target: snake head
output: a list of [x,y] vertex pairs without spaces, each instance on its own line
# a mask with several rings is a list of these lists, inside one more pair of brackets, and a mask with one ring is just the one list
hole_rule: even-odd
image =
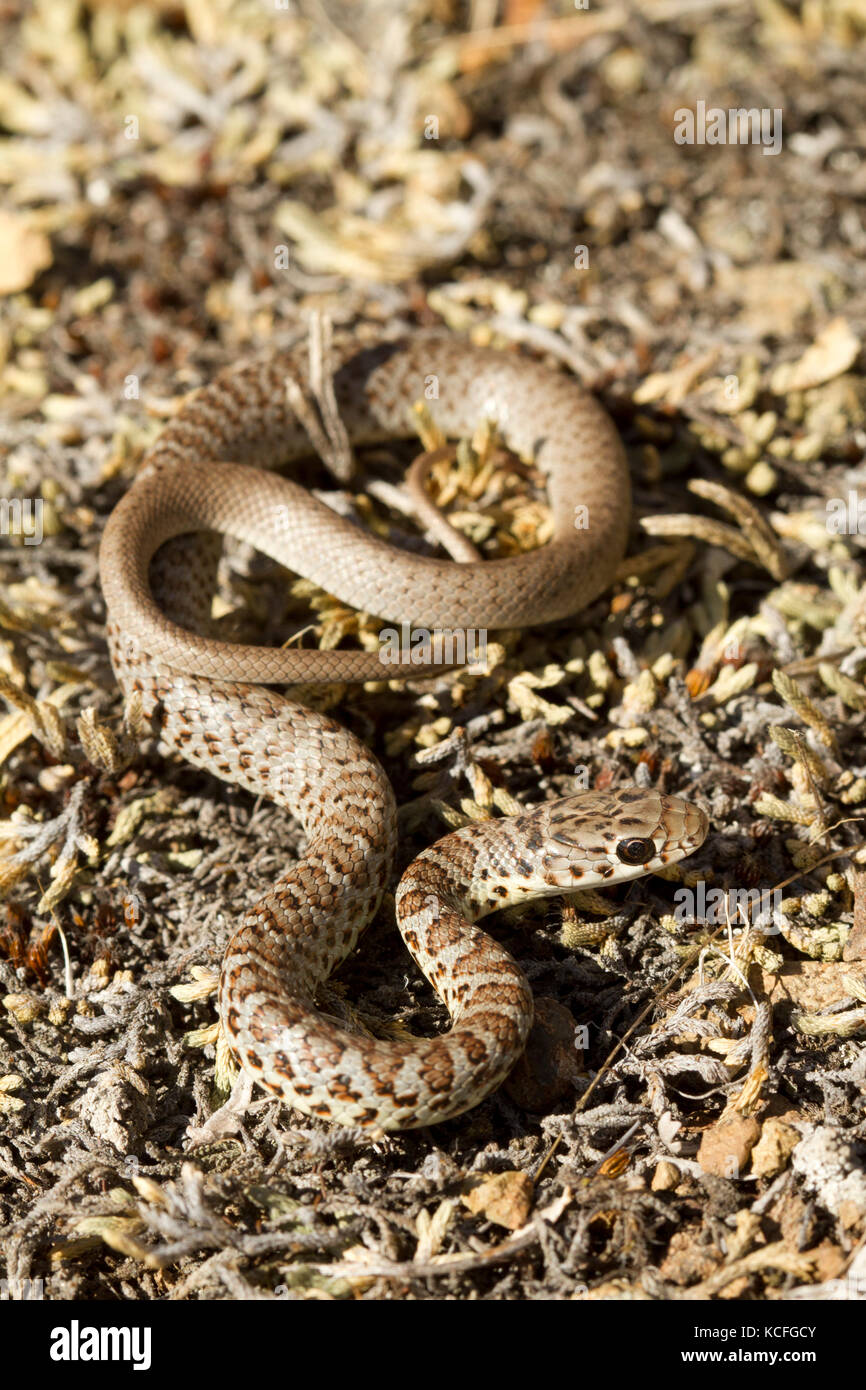
[[594,888],[654,873],[694,852],[704,841],[710,825],[706,812],[677,796],[669,796],[635,787],[622,787],[619,791],[588,792],[551,801],[509,821],[491,821],[498,829],[487,855],[482,855],[474,875],[478,899],[489,898],[487,910],[579,888]]
[[468,898],[482,917],[491,911],[540,897],[626,881],[663,869],[692,853],[703,843],[710,825],[705,811],[686,800],[631,786],[609,792],[588,792],[546,803],[516,817],[474,824],[457,831],[428,852],[441,861],[441,851],[452,841],[455,855],[469,854]]
[[544,804],[525,817],[527,833],[535,844],[534,860],[543,885],[534,891],[548,894],[626,881],[663,869],[692,853],[703,843],[710,825],[705,811],[684,799],[632,787],[609,792],[590,792]]

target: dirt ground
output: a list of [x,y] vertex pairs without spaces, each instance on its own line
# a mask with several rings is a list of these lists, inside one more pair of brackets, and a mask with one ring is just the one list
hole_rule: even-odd
[[[60,0],[0,3],[5,73],[0,78],[0,696],[0,1272],[15,1296],[37,1279],[49,1299],[783,1300],[866,1296],[866,856],[866,550],[864,334],[866,330],[866,14],[860,0],[644,0],[579,7],[532,0],[394,3]],[[313,313],[327,314],[336,337],[372,341],[421,324],[545,359],[584,380],[609,410],[627,446],[635,494],[631,543],[614,588],[577,619],[542,630],[494,634],[485,672],[327,692],[321,702],[375,748],[397,790],[402,834],[399,868],[451,827],[575,790],[634,782],[694,798],[712,818],[705,846],[667,877],[500,914],[491,927],[526,969],[543,1024],[526,1063],[493,1098],[451,1123],[378,1141],[305,1118],[257,1092],[243,1120],[193,1144],[232,1081],[216,1063],[213,981],[231,925],[302,847],[290,814],[199,773],[128,731],[107,653],[96,557],[103,524],[178,401],[228,363],[306,340]],[[241,545],[228,549],[216,611],[225,634],[274,644],[313,621],[311,642],[364,641],[366,623]],[[383,1036],[436,1031],[446,1017],[401,945],[390,899],[323,1001]],[[480,470],[467,453],[461,472],[438,478],[440,501],[492,558],[544,542],[547,511],[527,469]],[[396,543],[437,552],[387,500],[412,451],[396,447],[363,459],[342,506]],[[772,929],[714,909],[713,889],[772,895]],[[322,467],[309,465],[306,481],[333,489]]]

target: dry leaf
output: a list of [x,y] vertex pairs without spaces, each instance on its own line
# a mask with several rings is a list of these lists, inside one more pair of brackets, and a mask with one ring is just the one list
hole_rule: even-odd
[[826,382],[848,370],[859,356],[861,344],[844,318],[837,317],[824,327],[814,342],[797,362],[780,364],[771,377],[771,390],[779,396],[788,392],[808,389]]
[[0,294],[13,294],[27,288],[41,271],[47,268],[53,261],[51,246],[47,236],[33,227],[26,217],[0,209]]
[[516,1230],[523,1226],[527,1220],[531,1209],[533,1197],[533,1184],[527,1175],[517,1170],[485,1176],[461,1198],[472,1213],[483,1214],[489,1220],[510,1230]]

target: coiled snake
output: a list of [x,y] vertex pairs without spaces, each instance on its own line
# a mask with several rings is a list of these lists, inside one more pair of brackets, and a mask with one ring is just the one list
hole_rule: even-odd
[[[270,690],[266,683],[382,679],[392,674],[374,652],[277,650],[227,643],[206,636],[218,554],[211,531],[239,537],[349,603],[394,623],[423,623],[427,629],[502,628],[548,622],[574,614],[606,588],[625,547],[629,515],[628,473],[619,437],[605,412],[572,379],[523,357],[473,347],[447,336],[420,334],[404,341],[348,353],[334,376],[335,403],[353,444],[409,435],[408,407],[426,395],[432,416],[446,436],[469,435],[484,417],[497,421],[503,439],[516,453],[532,456],[546,476],[555,532],[549,545],[518,557],[461,563],[408,554],[363,531],[287,479],[265,470],[312,450],[285,384],[305,379],[305,363],[295,354],[226,370],[182,408],[147,453],[141,472],[106,524],[100,559],[112,662],[126,696],[138,691],[154,729],[189,762],[291,808],[306,833],[306,853],[245,916],[226,948],[218,993],[221,1022],[233,1053],[255,1080],[301,1111],[377,1131],[411,1128],[450,1118],[475,1105],[502,1081],[525,1046],[533,1015],[531,991],[516,962],[475,922],[499,907],[535,897],[638,877],[688,855],[708,831],[704,812],[683,800],[634,787],[549,801],[518,817],[465,826],[421,854],[404,874],[396,893],[399,927],[412,956],[449,1009],[453,1027],[439,1038],[384,1042],[350,1031],[315,1009],[316,986],[347,956],[378,909],[392,864],[396,835],[395,798],[385,773],[363,743],[333,720]],[[577,507],[588,523],[575,529]]]

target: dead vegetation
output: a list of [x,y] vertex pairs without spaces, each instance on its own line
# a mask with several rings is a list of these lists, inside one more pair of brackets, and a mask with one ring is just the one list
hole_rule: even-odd
[[[45,0],[4,16],[5,75],[0,80],[0,392],[4,448],[0,545],[0,999],[0,1251],[11,1282],[42,1277],[48,1298],[772,1298],[864,1296],[866,932],[866,609],[863,332],[866,328],[863,14],[853,0],[802,4],[643,0],[586,11],[541,2],[350,5]],[[636,523],[616,589],[573,625],[495,637],[486,671],[328,695],[385,762],[402,804],[403,863],[448,827],[574,789],[633,780],[700,799],[714,827],[703,849],[671,874],[601,898],[505,915],[499,932],[526,967],[547,1025],[533,1069],[460,1121],[374,1145],[255,1099],[241,1130],[190,1152],[187,1130],[204,1122],[228,1077],[214,1066],[212,982],[231,921],[299,848],[289,817],[160,756],[122,716],[104,642],[96,560],[101,525],[178,397],[239,357],[300,340],[315,310],[361,338],[438,320],[475,340],[547,355],[588,380],[617,420],[632,461]],[[501,469],[491,440],[440,469],[434,484],[454,520],[490,556],[544,541],[545,509],[523,464]],[[359,1007],[368,1026],[436,1027],[443,1020],[407,963],[387,908],[333,985],[334,1007]],[[227,630],[279,642],[309,613],[310,590],[239,547],[226,558],[218,610]],[[783,147],[676,144],[676,111],[698,103],[783,111]],[[407,456],[380,450],[340,505],[400,544],[429,545],[392,506]],[[772,935],[736,918],[707,926],[677,909],[698,886],[779,893]],[[364,622],[313,594],[318,641],[365,641]]]

